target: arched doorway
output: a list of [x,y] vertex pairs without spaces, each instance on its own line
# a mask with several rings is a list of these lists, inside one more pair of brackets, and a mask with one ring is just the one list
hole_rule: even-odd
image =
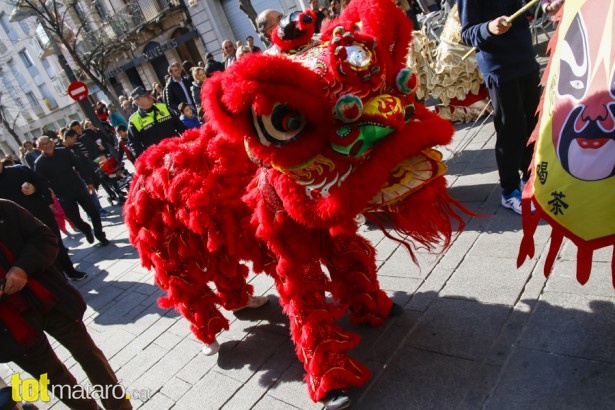
[[154,55],[161,54],[156,57],[150,60],[149,61],[153,68],[160,83],[164,86],[165,82],[165,77],[168,73],[169,62],[163,53],[158,53],[156,50],[160,48],[160,43],[152,41],[144,47],[144,55]]
[[125,72],[130,82],[132,87],[135,88],[139,86],[145,86],[138,72],[135,67],[131,67],[127,69],[126,68]]
[[[180,63],[184,61],[190,61],[193,65],[197,65],[199,61],[205,62],[205,58],[201,56],[195,42],[195,38],[192,38],[178,45],[175,49],[180,59]],[[176,39],[191,31],[186,28],[179,28],[173,32],[171,38]]]

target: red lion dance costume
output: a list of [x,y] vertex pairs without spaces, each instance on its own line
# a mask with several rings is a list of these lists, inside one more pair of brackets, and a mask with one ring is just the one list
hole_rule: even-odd
[[[246,281],[249,270],[242,261],[251,261],[254,273],[264,272],[274,278],[284,312],[289,316],[292,339],[307,374],[305,379],[311,399],[318,401],[333,390],[363,385],[369,379],[370,370],[346,353],[359,342],[359,337],[334,323],[349,310],[352,324],[381,325],[392,311],[392,300],[378,287],[374,247],[357,233],[356,215],[369,211],[368,218],[391,225],[397,232],[431,249],[439,242],[447,245],[455,228],[464,224],[454,210],[457,205],[446,193],[445,168],[433,146],[449,144],[454,128],[413,100],[414,77],[404,65],[411,31],[407,16],[389,0],[354,0],[341,16],[324,31],[317,46],[312,43],[311,10],[300,14],[296,30],[303,35],[291,40],[273,36],[283,54],[250,54],[207,82],[202,95],[208,122],[199,130],[188,131],[180,138],[170,138],[146,151],[136,163],[136,175],[124,210],[131,237],[146,267],[155,269],[156,282],[167,294],[159,300],[163,308],[175,307],[190,323],[194,336],[208,344],[229,324],[218,308],[232,309],[245,305],[253,289]],[[324,292],[330,292],[336,303],[327,302]],[[296,52],[296,46],[309,43],[302,51]]]

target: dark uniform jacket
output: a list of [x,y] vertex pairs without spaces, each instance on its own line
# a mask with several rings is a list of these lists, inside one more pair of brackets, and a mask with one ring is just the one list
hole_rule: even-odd
[[147,148],[158,143],[164,139],[170,137],[176,137],[185,131],[185,126],[176,114],[170,110],[165,104],[160,103],[156,103],[147,111],[140,109],[130,117],[129,121],[128,138],[132,149],[137,158]]

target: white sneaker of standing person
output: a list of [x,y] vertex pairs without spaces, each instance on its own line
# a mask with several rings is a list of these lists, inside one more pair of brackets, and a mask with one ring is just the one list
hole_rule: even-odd
[[507,195],[502,192],[501,199],[501,203],[503,207],[513,210],[517,214],[521,215],[522,211],[521,206],[521,193],[518,189],[514,189],[511,193]]

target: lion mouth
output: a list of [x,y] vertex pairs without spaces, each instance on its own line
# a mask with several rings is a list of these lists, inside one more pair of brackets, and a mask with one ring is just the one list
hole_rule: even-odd
[[391,172],[389,178],[383,186],[378,194],[371,199],[365,211],[374,211],[389,206],[393,206],[404,201],[407,197],[421,188],[431,180],[445,173],[447,169],[446,165],[442,161],[442,155],[438,150],[429,149],[411,157],[396,166]]

